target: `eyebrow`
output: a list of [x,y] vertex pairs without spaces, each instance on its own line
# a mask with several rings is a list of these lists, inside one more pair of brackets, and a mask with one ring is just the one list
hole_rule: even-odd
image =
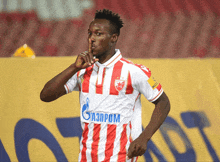
[[[99,29],[95,29],[95,31],[102,31]],[[89,28],[88,31],[91,31]]]

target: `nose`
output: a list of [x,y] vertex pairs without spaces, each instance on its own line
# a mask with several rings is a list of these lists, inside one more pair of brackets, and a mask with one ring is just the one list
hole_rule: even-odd
[[95,40],[95,34],[91,34],[89,40],[90,38],[91,42],[94,42]]

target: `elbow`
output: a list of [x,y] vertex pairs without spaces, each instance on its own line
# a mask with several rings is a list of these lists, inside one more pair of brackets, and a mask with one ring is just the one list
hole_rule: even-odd
[[41,93],[40,94],[40,100],[44,102],[48,102],[46,97]]
[[50,102],[55,100],[65,94],[64,92],[62,93],[47,91],[43,89],[40,94],[40,97],[41,101],[46,102]]
[[164,93],[161,100],[163,100],[161,101],[165,103],[162,105],[166,106],[163,108],[166,110],[167,114],[170,112],[171,106],[170,101],[167,95]]
[[40,100],[44,102],[48,102],[53,101],[49,99],[51,98],[49,97],[45,94],[43,90],[42,90],[40,94]]
[[169,111],[170,113],[171,107],[169,99],[167,101],[167,107],[166,105],[167,113],[168,115]]

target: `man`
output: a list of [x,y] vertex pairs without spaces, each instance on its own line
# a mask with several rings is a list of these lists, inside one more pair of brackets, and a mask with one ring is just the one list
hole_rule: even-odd
[[[80,152],[78,160],[82,162],[109,161],[113,162],[120,161],[136,161],[138,156],[143,155],[147,148],[147,143],[155,132],[160,126],[168,115],[170,108],[169,100],[162,88],[152,77],[149,69],[142,65],[137,65],[122,58],[120,51],[115,48],[120,32],[120,28],[123,27],[123,23],[119,16],[108,10],[96,11],[95,19],[91,23],[88,30],[88,34],[89,50],[78,55],[76,61],[65,70],[46,83],[40,95],[42,101],[49,102],[54,100],[74,90],[80,91],[81,119],[81,124],[83,131],[80,143]],[[147,99],[155,104],[155,108],[149,123],[143,132],[141,124],[141,111],[140,94],[144,94]]]

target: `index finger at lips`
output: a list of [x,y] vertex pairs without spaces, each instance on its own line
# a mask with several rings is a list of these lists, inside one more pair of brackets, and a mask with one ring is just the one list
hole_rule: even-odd
[[94,63],[93,59],[94,61],[93,57],[93,54],[92,53],[88,53],[89,58],[91,63]]
[[92,52],[92,42],[90,38],[89,43],[89,54],[91,62],[92,63],[96,62],[94,60],[94,58]]
[[92,43],[90,38],[89,41],[89,53],[92,53]]

